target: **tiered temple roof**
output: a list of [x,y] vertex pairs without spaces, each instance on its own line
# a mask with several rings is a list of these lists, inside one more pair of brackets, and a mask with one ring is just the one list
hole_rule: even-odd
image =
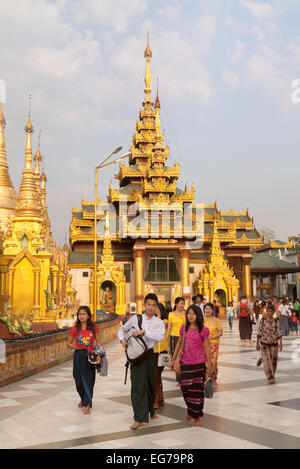
[[[184,210],[184,204],[193,204],[191,226],[182,235],[183,239],[196,234],[196,222],[195,189],[193,185],[182,190],[176,186],[180,175],[180,162],[170,166],[166,165],[169,155],[169,145],[164,145],[164,133],[161,128],[160,111],[160,103],[158,92],[154,104],[151,97],[151,77],[150,62],[152,54],[148,40],[145,52],[146,63],[145,84],[145,96],[133,136],[131,147],[131,153],[128,164],[122,162],[119,166],[119,170],[115,177],[118,182],[119,188],[114,188],[112,182],[109,187],[108,201],[115,206],[116,214],[110,214],[110,224],[115,224],[116,232],[110,229],[112,239],[120,242],[123,234],[137,214],[129,215],[125,219],[124,201],[126,208],[126,215],[130,205],[139,202],[138,216],[145,221],[136,230],[139,236],[146,238],[145,233],[149,233],[149,213],[159,218],[156,227],[156,237],[164,238],[164,214],[170,212],[170,238],[177,236],[183,222]],[[212,244],[213,235],[213,226],[216,221],[220,241],[230,247],[242,247],[259,246],[263,243],[263,239],[254,227],[253,220],[247,211],[239,213],[232,210],[228,212],[220,212],[215,203],[210,205],[203,205],[204,211],[204,243]],[[70,228],[70,240],[72,249],[77,243],[91,243],[94,238],[93,230],[94,220],[94,203],[82,200],[81,209],[72,208],[72,220]],[[106,204],[98,200],[98,211],[98,240],[104,240],[105,213]]]

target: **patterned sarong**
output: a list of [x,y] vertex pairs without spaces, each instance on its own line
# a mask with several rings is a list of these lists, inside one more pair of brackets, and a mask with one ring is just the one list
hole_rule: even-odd
[[164,402],[162,378],[161,376],[164,369],[164,367],[162,366],[158,366],[158,363],[159,353],[154,353],[155,366],[156,376],[156,393],[155,404],[158,405]]
[[149,422],[149,412],[151,417],[153,416],[155,412],[153,406],[155,401],[156,391],[156,376],[153,349],[149,349],[142,363],[136,366],[131,365],[130,369],[131,371],[131,399],[134,412],[134,422]]
[[206,367],[205,363],[189,365],[182,364],[181,365],[181,389],[185,402],[187,406],[187,413],[193,420],[197,420],[201,417],[203,417],[204,395],[204,390]]
[[[219,344],[217,344],[209,343],[210,347],[211,365],[211,370],[210,377],[211,377],[213,381],[216,381],[217,380],[218,370],[218,362],[219,348]],[[208,375],[208,371],[207,370],[206,379],[209,377]]]
[[278,346],[276,345],[271,345],[261,344],[261,354],[263,362],[264,370],[265,374],[268,380],[269,379],[274,378],[276,373],[278,358]]

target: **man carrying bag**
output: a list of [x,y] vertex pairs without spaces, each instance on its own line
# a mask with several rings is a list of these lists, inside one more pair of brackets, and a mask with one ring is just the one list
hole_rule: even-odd
[[147,350],[141,363],[137,365],[131,364],[130,368],[131,372],[131,399],[134,412],[134,423],[129,429],[136,429],[149,422],[149,412],[152,419],[158,418],[153,407],[154,405],[156,392],[155,379],[155,366],[153,349],[155,348],[157,342],[162,342],[165,332],[165,326],[162,320],[155,316],[158,302],[157,296],[150,292],[145,298],[145,311],[142,315],[141,328],[139,327],[138,315],[134,316],[121,326],[118,333],[118,338],[126,351],[127,343],[125,339],[125,333],[134,327],[137,330],[131,334],[135,337],[142,336],[147,346]]

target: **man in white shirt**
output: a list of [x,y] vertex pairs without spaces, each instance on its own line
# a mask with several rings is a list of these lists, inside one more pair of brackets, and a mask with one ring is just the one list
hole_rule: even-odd
[[137,365],[131,365],[131,399],[134,412],[134,423],[129,429],[136,429],[149,422],[149,412],[152,419],[157,419],[158,417],[153,408],[156,394],[155,377],[155,366],[153,349],[155,348],[157,342],[161,342],[164,338],[165,332],[165,325],[163,321],[154,315],[158,304],[158,297],[153,293],[149,293],[145,298],[145,310],[142,316],[142,331],[138,325],[138,318],[136,314],[124,324],[118,331],[118,337],[125,350],[127,346],[125,339],[125,333],[133,327],[137,330],[133,334],[135,337],[142,336],[148,348],[147,353],[141,364]]
[[280,326],[282,331],[282,333],[284,336],[288,336],[289,334],[289,325],[288,321],[290,308],[286,300],[283,300],[281,305],[279,306],[278,310],[280,322]]

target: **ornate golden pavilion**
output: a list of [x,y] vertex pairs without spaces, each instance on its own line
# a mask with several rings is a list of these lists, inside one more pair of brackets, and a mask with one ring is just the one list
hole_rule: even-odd
[[52,236],[50,221],[47,213],[46,196],[46,174],[40,170],[41,157],[40,144],[33,159],[31,135],[33,131],[30,114],[25,128],[26,136],[25,163],[20,189],[17,196],[10,179],[8,171],[4,132],[5,120],[0,102],[0,195],[1,217],[0,276],[0,309],[1,323],[7,325],[11,333],[18,332],[22,329],[26,333],[31,330],[45,330],[57,327],[56,321],[60,317],[59,310],[63,308],[65,303],[66,289],[71,280],[67,268],[67,246],[62,249],[57,247]]
[[[137,302],[138,311],[142,311],[144,295],[151,291],[156,292],[160,300],[166,304],[172,304],[176,296],[182,296],[189,301],[193,292],[202,291],[212,300],[217,290],[225,305],[230,299],[236,301],[241,291],[250,297],[251,292],[250,264],[252,257],[250,248],[261,245],[264,241],[255,228],[247,210],[241,213],[233,212],[220,212],[215,202],[211,205],[203,205],[204,226],[203,245],[197,248],[190,240],[196,237],[195,228],[195,210],[190,211],[191,226],[180,231],[183,224],[185,204],[194,204],[195,192],[194,185],[181,191],[176,185],[180,175],[180,162],[170,167],[166,165],[169,154],[169,145],[164,146],[164,133],[161,128],[160,113],[160,104],[158,93],[154,103],[151,97],[151,80],[150,61],[152,54],[148,41],[146,51],[145,96],[133,136],[129,164],[121,163],[115,178],[118,182],[118,188],[114,188],[112,182],[109,187],[108,202],[115,208],[109,216],[110,227],[115,228],[111,238],[116,266],[123,268],[126,276],[126,303]],[[73,208],[70,229],[70,252],[68,262],[70,271],[73,276],[73,287],[79,291],[79,296],[92,306],[93,291],[89,291],[93,274],[94,204],[83,200],[80,209]],[[97,210],[97,233],[98,261],[103,250],[105,236],[105,203],[98,199]],[[205,285],[207,273],[209,273],[209,290]],[[149,219],[155,220],[155,227],[149,225]],[[214,252],[214,247],[218,245],[218,256]],[[217,279],[216,283],[212,283],[212,278]]]

